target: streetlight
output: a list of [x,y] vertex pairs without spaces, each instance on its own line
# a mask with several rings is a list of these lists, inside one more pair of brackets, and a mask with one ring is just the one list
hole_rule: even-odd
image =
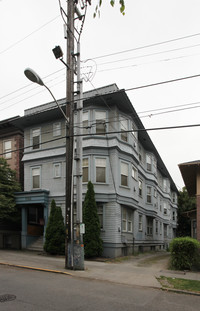
[[45,87],[49,92],[53,98],[56,103],[58,107],[62,113],[64,117],[67,122],[68,124],[69,122],[69,121],[67,117],[63,111],[60,106],[50,89],[45,85],[43,81],[40,77],[34,70],[30,68],[26,68],[24,71],[25,76],[31,81]]
[[[67,263],[71,261],[73,263],[67,264],[66,263],[66,268],[69,267],[73,267],[74,252],[73,251],[73,213],[71,216],[71,210],[74,210],[70,207],[68,209],[66,204],[65,210],[66,228],[66,232],[65,255],[65,259]],[[66,128],[66,133],[68,133],[68,129],[70,125],[70,124],[69,120],[57,101],[50,89],[46,86],[40,77],[35,71],[30,68],[26,68],[24,71],[25,76],[31,81],[45,87],[49,92],[53,98],[64,117],[65,118],[67,127]],[[73,156],[71,156],[71,150],[67,150],[67,146],[66,148],[66,180],[71,186],[72,180],[72,176],[68,173],[67,162],[72,168],[73,160]],[[71,195],[72,195],[70,191],[70,193],[68,193],[66,188],[65,194],[66,200],[66,202],[73,202]],[[69,242],[71,242],[71,258],[69,261],[68,254]],[[67,145],[67,139],[70,139],[70,137],[66,135],[66,147]]]

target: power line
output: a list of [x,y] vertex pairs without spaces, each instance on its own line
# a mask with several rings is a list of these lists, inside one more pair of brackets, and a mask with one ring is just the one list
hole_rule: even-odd
[[[114,134],[129,133],[133,132],[133,130],[122,130],[124,131],[119,131],[105,132],[99,133],[81,134],[76,134],[69,136],[61,136],[61,137],[46,141],[41,142],[37,145],[44,145],[44,144],[56,141],[63,139],[67,137],[76,137],[80,136],[85,137],[102,136]],[[146,128],[138,129],[134,129],[135,132],[146,132],[150,131],[167,130],[177,129],[186,128],[199,127],[200,125],[200,124],[191,124],[189,125],[172,126],[166,127],[151,128],[145,129]],[[24,151],[22,150],[28,149],[33,147],[33,145],[31,145],[24,147],[20,148],[10,151],[2,153],[0,155],[1,156],[11,152]]]
[[48,22],[44,24],[29,34],[23,38],[17,41],[9,46],[5,49],[1,51],[0,50],[0,55],[4,53],[15,46],[23,41],[29,37],[43,28],[47,25],[52,22],[60,16],[57,16]]
[[200,33],[196,33],[196,34],[186,36],[164,41],[151,44],[138,47],[131,49],[129,49],[112,53],[103,55],[101,56],[94,57],[91,59],[98,59],[112,56],[117,55],[124,53],[126,53],[143,49],[156,46],[165,44],[177,41],[194,37],[200,35]]

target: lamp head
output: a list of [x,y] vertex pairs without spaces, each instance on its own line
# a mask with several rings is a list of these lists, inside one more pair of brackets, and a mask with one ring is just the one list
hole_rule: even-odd
[[30,68],[26,68],[24,71],[25,76],[31,81],[38,84],[42,86],[44,86],[44,84],[42,80],[36,72]]

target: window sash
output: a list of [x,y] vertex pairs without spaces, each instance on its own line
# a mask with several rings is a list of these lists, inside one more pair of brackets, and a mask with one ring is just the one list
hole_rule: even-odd
[[40,168],[32,168],[32,188],[35,189],[39,189],[40,187]]
[[153,235],[153,219],[151,218],[147,218],[147,235]]
[[106,181],[106,159],[101,158],[97,158],[95,159],[96,173],[96,182],[98,182],[105,183]]
[[121,135],[121,139],[126,142],[128,141],[128,133],[126,132],[128,129],[128,120],[124,118],[121,118],[120,121]]
[[54,178],[58,178],[61,177],[61,164],[59,163],[55,163],[54,166]]
[[147,171],[152,171],[152,160],[150,156],[148,155],[146,155]]
[[12,143],[10,139],[9,141],[5,141],[4,144],[4,149],[5,155],[3,156],[7,159],[10,159],[12,156],[12,152],[11,154],[12,148]]
[[62,135],[61,134],[61,122],[56,122],[58,123],[54,123],[53,126],[53,135],[54,137]]
[[101,134],[104,135],[106,131],[106,122],[105,124],[106,118],[106,112],[104,111],[95,111],[96,127],[96,132],[97,134]]
[[139,180],[139,196],[142,196],[142,182],[143,181]]
[[40,129],[35,129],[33,130],[32,131],[32,148],[33,150],[41,148],[40,147],[40,136],[41,134]]
[[88,182],[89,170],[89,163],[88,158],[84,158],[82,162],[82,182]]
[[132,177],[135,179],[137,179],[137,170],[132,164]]
[[147,186],[147,203],[152,203],[152,194],[151,191],[152,193],[151,189],[152,191],[151,187]]
[[139,224],[139,231],[142,231],[143,229],[143,219],[142,215],[139,215],[139,222],[138,220]]

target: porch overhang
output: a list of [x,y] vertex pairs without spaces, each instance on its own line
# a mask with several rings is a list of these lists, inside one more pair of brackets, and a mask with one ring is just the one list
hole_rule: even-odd
[[29,191],[19,192],[15,193],[15,199],[17,207],[22,207],[29,206],[33,204],[38,204],[43,205],[46,207],[48,206],[49,198],[49,191],[45,190],[32,190],[34,191]]

